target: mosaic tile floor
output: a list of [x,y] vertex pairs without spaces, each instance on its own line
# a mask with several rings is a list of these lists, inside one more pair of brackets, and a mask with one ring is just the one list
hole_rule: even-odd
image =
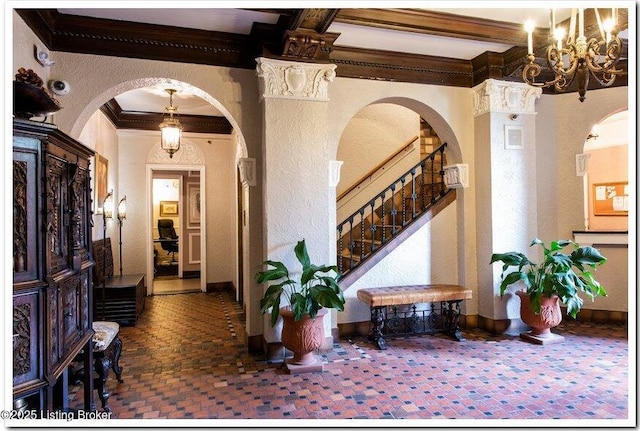
[[[524,420],[526,424],[536,424],[541,420],[551,420],[557,426],[575,425],[578,420],[624,425],[636,414],[629,410],[629,364],[626,327],[566,323],[555,330],[566,338],[563,343],[543,346],[529,344],[518,337],[494,336],[479,330],[464,331],[467,342],[458,343],[445,336],[426,336],[390,339],[388,350],[380,351],[364,339],[341,340],[330,353],[322,355],[325,365],[324,372],[288,375],[280,364],[272,364],[248,353],[243,341],[243,316],[241,308],[225,293],[149,296],[146,308],[135,327],[121,327],[124,348],[121,359],[124,383],[118,383],[112,375],[108,383],[112,420],[139,419],[131,422],[145,424],[147,419],[156,419],[158,427],[175,423],[159,419],[182,419],[178,423],[191,423],[183,419],[215,419],[246,420],[246,426],[269,426],[267,419],[279,419],[276,424],[298,426],[305,422],[282,422],[283,419],[312,419],[311,424],[320,424],[317,419],[332,419],[325,426],[337,423],[335,419],[365,420],[392,419],[418,420],[418,425],[459,424],[494,426],[496,419]],[[72,406],[82,406],[82,386],[74,390]],[[222,421],[212,421],[210,425],[221,425]]]

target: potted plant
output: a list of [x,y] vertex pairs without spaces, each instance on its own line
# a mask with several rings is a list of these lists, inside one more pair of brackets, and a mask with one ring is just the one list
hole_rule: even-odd
[[[539,263],[534,263],[520,252],[493,253],[490,263],[503,262],[499,295],[503,296],[508,286],[521,281],[526,289],[516,292],[521,299],[521,319],[532,328],[530,336],[541,338],[550,337],[550,328],[558,325],[561,321],[560,302],[567,306],[567,314],[575,319],[583,304],[580,294],[583,293],[593,301],[596,296],[606,296],[606,291],[594,277],[591,271],[608,260],[592,246],[581,246],[570,240],[552,241],[548,248],[540,239],[534,238],[529,246],[539,245],[543,249],[544,259]],[[571,245],[571,253],[562,252]]]
[[304,238],[295,245],[294,253],[302,268],[299,279],[295,280],[284,262],[269,260],[263,262],[269,269],[257,272],[255,278],[259,284],[271,283],[260,300],[261,313],[271,312],[271,326],[275,325],[279,316],[283,317],[282,344],[294,353],[294,358],[287,363],[289,371],[294,366],[300,371],[323,369],[312,353],[321,346],[324,334],[321,320],[328,309],[344,310],[345,299],[338,283],[340,276],[337,266],[317,265],[311,263]]

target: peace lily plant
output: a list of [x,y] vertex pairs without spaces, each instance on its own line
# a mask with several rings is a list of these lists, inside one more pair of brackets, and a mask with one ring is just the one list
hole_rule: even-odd
[[[513,251],[504,253],[493,253],[490,264],[497,262],[503,262],[499,295],[503,296],[508,286],[521,281],[525,288],[525,292],[529,295],[534,313],[539,315],[541,298],[557,295],[567,307],[567,313],[575,319],[583,304],[583,300],[579,294],[584,292],[593,302],[596,296],[607,296],[606,291],[594,277],[593,272],[597,266],[604,264],[607,260],[598,250],[590,246],[581,246],[570,240],[564,240],[552,241],[548,248],[540,239],[536,238],[531,242],[530,247],[537,245],[543,248],[544,258],[542,262],[536,263],[530,260],[522,253]],[[571,253],[566,253],[561,252],[567,247],[571,247]]]
[[344,296],[338,284],[341,274],[336,266],[316,265],[311,263],[304,238],[294,248],[295,255],[302,268],[301,275],[299,280],[292,279],[290,271],[283,262],[268,260],[264,261],[262,265],[268,265],[268,270],[256,272],[256,281],[261,284],[273,282],[267,289],[260,302],[261,312],[265,314],[271,310],[271,325],[274,326],[280,313],[283,296],[294,314],[296,320],[300,320],[305,315],[309,315],[313,320],[322,307],[343,311],[345,302]]

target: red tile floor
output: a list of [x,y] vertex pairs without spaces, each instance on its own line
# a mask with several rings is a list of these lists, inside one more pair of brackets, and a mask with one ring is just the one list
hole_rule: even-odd
[[[549,419],[553,425],[597,425],[601,420],[609,426],[626,425],[635,418],[635,392],[630,393],[627,327],[566,323],[554,331],[566,337],[563,343],[545,346],[533,345],[512,336],[494,336],[479,330],[464,331],[467,341],[461,343],[444,336],[420,336],[388,340],[389,350],[379,351],[364,339],[340,340],[331,352],[322,356],[326,366],[323,372],[292,375],[286,373],[280,364],[269,363],[248,353],[243,341],[243,311],[227,293],[191,293],[148,297],[145,310],[135,327],[121,327],[124,348],[121,359],[124,383],[118,383],[112,374],[107,384],[112,417],[122,423],[170,425],[175,423],[164,419],[181,419],[176,423],[220,425],[223,421],[183,421],[187,419],[229,419],[244,426],[269,426],[267,419],[281,419],[275,423],[283,426],[283,419],[314,419],[313,424],[321,424],[317,419],[334,419],[322,425],[338,424],[335,419],[414,419],[423,426],[458,424],[497,426],[497,419],[523,420],[526,425]],[[72,406],[82,406],[82,386],[73,391]],[[305,422],[284,422],[284,425],[298,426]],[[163,420],[151,423],[147,419]]]

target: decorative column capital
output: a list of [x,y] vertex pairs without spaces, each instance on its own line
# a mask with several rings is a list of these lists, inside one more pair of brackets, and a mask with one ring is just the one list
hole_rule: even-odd
[[344,163],[343,161],[329,160],[329,187],[335,187],[339,184],[340,178],[341,167]]
[[240,176],[241,183],[246,187],[255,186],[256,184],[256,158],[242,158],[238,160],[238,165]]
[[257,72],[259,79],[261,98],[280,98],[304,100],[328,101],[328,83],[333,81],[336,75],[335,71],[336,65],[332,64],[316,64],[285,61],[261,57],[257,59]]
[[518,114],[528,114],[535,113],[535,100],[541,96],[542,92],[541,88],[533,87],[524,83],[511,82],[489,79],[473,88],[474,106],[474,117],[490,112]]

